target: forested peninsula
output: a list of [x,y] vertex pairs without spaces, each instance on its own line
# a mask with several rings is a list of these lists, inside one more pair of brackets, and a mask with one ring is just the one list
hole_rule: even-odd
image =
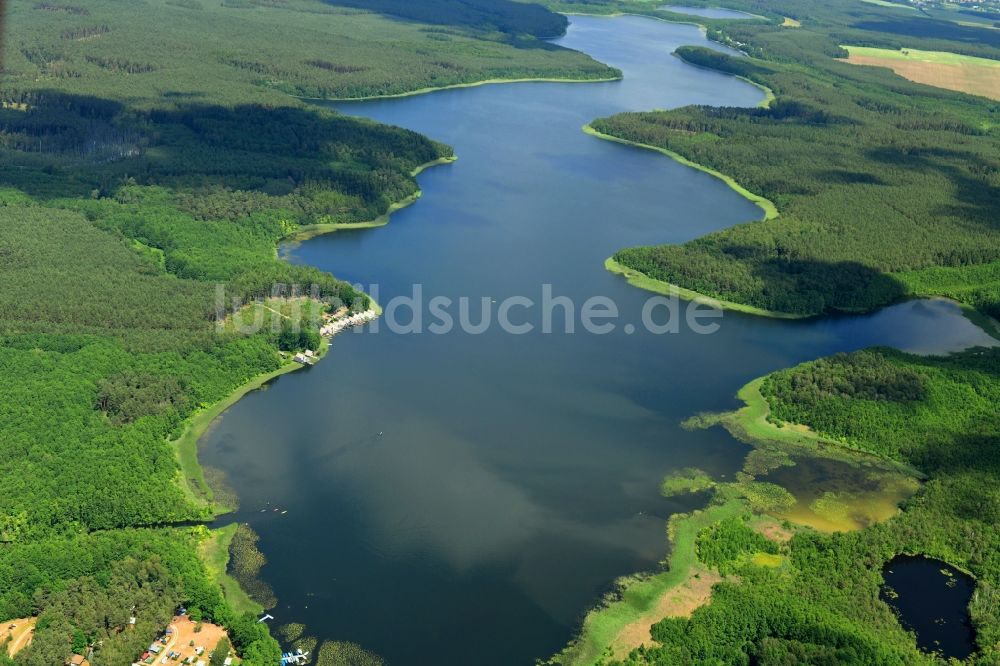
[[[778,215],[717,232],[681,245],[628,248],[613,255],[616,262],[656,280],[763,311],[799,315],[868,310],[912,296],[946,296],[992,316],[1000,313],[1000,196],[1000,140],[997,102],[912,83],[884,69],[846,65],[841,43],[928,48],[1000,58],[994,30],[966,28],[944,21],[898,16],[898,11],[877,6],[778,0],[774,2],[734,2],[731,6],[771,17],[771,21],[710,22],[710,36],[752,56],[736,57],[697,47],[680,47],[676,55],[695,64],[740,76],[771,89],[777,98],[768,106],[754,109],[690,107],[667,111],[624,113],[590,123],[600,133],[670,151],[731,178],[740,186],[776,204]],[[783,16],[803,18],[801,27],[783,26]]]
[[[76,653],[110,666],[133,663],[181,604],[195,621],[210,621],[227,626],[234,650],[248,666],[273,666],[281,655],[277,642],[250,612],[256,607],[225,578],[226,540],[190,523],[211,519],[226,503],[207,485],[190,448],[181,466],[178,440],[190,423],[227,397],[291,367],[290,353],[321,345],[312,315],[316,309],[359,311],[370,307],[369,297],[326,273],[276,259],[277,242],[304,229],[328,229],[375,220],[419,192],[413,175],[425,164],[450,161],[452,149],[413,132],[342,116],[295,99],[389,94],[496,78],[612,79],[618,73],[583,55],[539,41],[562,31],[566,20],[541,8],[512,3],[487,17],[439,15],[434,25],[391,20],[370,2],[361,9],[312,0],[203,2],[194,0],[51,2],[7,2],[0,117],[0,370],[0,620],[38,616],[32,641],[12,658],[0,648],[0,663],[52,666]],[[256,298],[270,298],[263,326],[252,334],[230,322],[233,309]],[[304,293],[314,300],[296,311],[284,307]],[[295,333],[287,312],[299,312],[305,328]]]

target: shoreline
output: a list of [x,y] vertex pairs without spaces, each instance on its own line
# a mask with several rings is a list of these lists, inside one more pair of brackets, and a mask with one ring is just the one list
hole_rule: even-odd
[[587,79],[559,77],[526,77],[507,79],[500,78],[486,79],[471,82],[425,87],[406,92],[355,97],[333,98],[300,98],[307,102],[316,103],[322,102],[331,103],[345,103],[397,99],[455,89],[472,88],[488,85],[501,84],[528,83],[600,83],[615,82],[623,80],[623,75],[619,72],[618,76]]
[[743,187],[732,177],[706,166],[694,162],[671,150],[618,137],[601,132],[588,123],[581,128],[584,133],[600,139],[653,151],[658,152],[685,166],[701,171],[719,179],[736,192],[756,205],[763,211],[764,215],[758,221],[765,221],[777,218],[780,214],[775,204],[768,199],[752,192]]
[[[615,616],[614,622],[624,624],[646,613],[659,596],[684,583],[693,566],[694,536],[700,528],[721,518],[723,510],[734,510],[728,504],[678,515],[676,522],[669,522],[671,536],[670,569],[648,577],[632,578],[623,592],[624,601],[595,609],[588,613],[585,622],[590,621],[592,614],[614,613],[615,607],[628,602],[630,615],[626,617]],[[607,270],[624,276],[634,286],[659,293],[676,294],[687,300],[705,300],[719,304],[724,309],[781,319],[802,319],[818,315],[802,315],[765,310],[751,306],[715,299],[696,292],[650,278],[639,272],[621,265],[610,258],[604,263]],[[291,363],[273,372],[254,379],[237,389],[234,393],[202,413],[196,415],[177,443],[189,436],[199,481],[206,487],[197,458],[197,448],[200,439],[224,412],[248,393],[258,389],[277,377],[299,369],[302,365]],[[748,191],[730,177],[693,162],[672,151],[607,135],[595,130],[589,124],[584,127],[584,132],[603,139],[658,151],[682,164],[713,175],[763,210],[765,221],[778,216],[778,211],[770,200]],[[393,213],[415,203],[423,195],[419,187],[414,193],[390,205],[384,214],[366,222],[304,225],[281,241],[296,243],[340,230],[375,228],[387,225]],[[354,102],[403,98],[446,90],[505,83],[594,83],[620,81],[620,77],[603,79],[493,79],[461,84],[425,88],[403,93],[365,97],[317,100],[329,102]],[[458,157],[452,156],[434,160],[419,166],[410,173],[414,177],[432,166],[454,162]],[[771,89],[740,76],[733,75],[762,90],[767,97],[758,106],[767,107],[775,98]],[[701,24],[675,21],[638,14],[620,13],[612,16],[635,15],[671,23],[695,25],[704,30]],[[578,635],[581,650],[588,650],[592,645],[583,646],[587,635],[586,628]],[[689,541],[674,534],[677,530],[692,531]],[[194,421],[206,421],[196,433]],[[581,655],[569,663],[580,663],[576,659],[589,659]],[[646,604],[633,605],[636,598]],[[574,644],[565,651],[570,652],[576,648]],[[654,283],[650,287],[638,282]],[[767,402],[758,392],[761,401]],[[661,292],[658,285],[667,290]],[[849,453],[855,450],[845,447]]]
[[630,285],[650,292],[668,296],[675,295],[686,301],[697,301],[726,310],[775,319],[798,320],[827,316],[869,314],[890,306],[912,300],[942,300],[952,303],[960,309],[963,317],[992,338],[1000,341],[1000,322],[970,305],[946,296],[911,294],[898,301],[866,310],[845,310],[808,314],[801,314],[767,310],[735,302],[720,299],[650,277],[642,272],[623,265],[610,257],[605,260],[604,266],[607,271],[625,278]]
[[[988,314],[977,309],[973,306],[944,296],[937,296],[936,298],[941,298],[953,302],[961,309],[963,316],[976,326],[983,330],[991,337],[1000,341],[1000,322]],[[917,296],[914,298],[928,298],[923,296]]]
[[[747,83],[761,90],[765,95],[765,99],[758,103],[755,108],[770,108],[770,106],[777,98],[772,89],[765,85],[741,75],[731,73],[697,64],[686,59],[675,51],[670,55],[672,55],[688,65],[700,69],[734,77]],[[733,48],[720,42],[716,42],[728,48]]]
[[765,446],[771,444],[793,447],[809,455],[836,459],[848,462],[873,462],[893,471],[922,481],[926,476],[917,469],[905,463],[899,462],[821,435],[810,429],[793,424],[777,425],[767,419],[772,408],[760,388],[767,375],[754,379],[742,386],[737,393],[737,398],[745,404],[735,410],[717,415],[714,421],[705,420],[699,427],[722,426],[735,439],[754,447],[758,444]]
[[[629,625],[645,620],[667,594],[674,594],[698,572],[696,537],[700,531],[728,517],[744,513],[747,509],[742,499],[730,498],[721,503],[709,503],[701,509],[671,516],[667,523],[668,540],[671,546],[665,569],[653,574],[635,574],[617,580],[618,597],[609,603],[606,598],[586,613],[575,638],[546,663],[561,666],[596,666],[620,647],[616,642]],[[811,457],[830,458],[856,464],[877,464],[885,469],[922,483],[927,477],[914,467],[827,438],[793,424],[783,428],[766,420],[771,407],[759,389],[767,374],[752,380],[740,388],[737,396],[744,404],[735,410],[713,415],[700,415],[699,428],[721,425],[736,440],[744,442],[755,450],[759,447],[777,446],[794,448]],[[816,529],[812,526],[766,511],[758,519],[791,523],[797,529]],[[704,603],[712,602],[710,596]]]
[[[307,366],[287,359],[279,368],[252,378],[212,405],[189,416],[179,437],[166,440],[173,449],[179,466],[177,482],[183,493],[195,507],[210,514],[199,521],[204,524],[234,511],[233,507],[226,506],[215,500],[213,491],[205,479],[204,470],[198,458],[198,449],[201,439],[227,410],[249,393],[263,388],[277,378],[301,369]],[[372,221],[323,225],[307,225],[278,241],[275,248],[277,254],[282,243],[294,243],[342,229],[374,228],[387,224],[393,213],[416,202],[423,192],[418,188],[413,194],[390,205],[387,211]],[[248,608],[256,606],[236,580],[231,578],[224,569],[216,576],[224,595],[228,592],[235,604]],[[221,555],[217,552],[223,540],[227,542],[225,555],[228,562],[228,543],[233,536],[220,531],[218,535],[213,533],[209,538],[216,541],[214,548],[206,547],[198,556],[210,572],[217,571]],[[410,172],[411,177],[416,177],[424,171],[435,166],[450,164],[457,160],[457,156],[451,154],[420,164]],[[326,357],[331,341],[322,336],[316,362]],[[382,313],[382,308],[369,296],[371,308],[379,317]]]
[[[257,376],[233,390],[230,394],[203,410],[196,413],[189,418],[180,436],[167,442],[174,448],[180,468],[179,484],[187,497],[192,500],[201,508],[210,510],[212,515],[206,522],[230,512],[233,508],[217,503],[214,498],[214,493],[205,480],[204,471],[198,460],[198,444],[201,438],[214,424],[222,414],[246,395],[265,386],[276,378],[304,367],[300,364],[289,360],[277,369]],[[326,353],[322,349],[320,359]]]
[[199,556],[204,563],[210,577],[220,586],[225,601],[238,613],[249,612],[258,615],[264,611],[264,607],[250,597],[235,578],[229,575],[228,566],[231,558],[230,551],[230,546],[235,535],[238,523],[234,523],[215,529],[209,529],[207,534],[199,545]]
[[821,315],[815,314],[799,314],[765,310],[757,307],[719,299],[673,284],[652,278],[641,272],[623,265],[609,257],[605,262],[604,266],[606,270],[614,274],[623,276],[629,284],[640,289],[667,296],[677,296],[683,300],[700,302],[726,310],[775,319],[794,320],[805,319]]
[[694,20],[672,20],[659,16],[634,12],[616,12],[602,13],[580,12],[559,12],[566,16],[583,16],[599,18],[614,18],[626,16],[636,16],[669,23],[683,25],[690,25],[699,28],[703,34],[707,34],[707,26]]
[[[429,86],[404,92],[352,97],[297,97],[311,103],[346,103],[397,99],[449,90],[478,87],[487,85],[525,83],[604,83],[622,81],[625,75],[616,68],[608,68],[618,71],[617,76],[592,78],[542,77],[494,78],[461,83],[457,83],[440,86]],[[708,26],[695,20],[675,20],[643,13],[626,12],[593,13],[589,12],[557,12],[565,16],[582,16],[598,18],[613,18],[627,16],[635,16],[678,25],[689,25],[697,27],[703,34],[707,36]],[[776,98],[769,88],[738,75],[732,75],[762,90],[768,97],[757,106],[766,107]],[[758,20],[769,20],[765,16],[747,15]],[[544,40],[550,42],[554,40]]]
[[[180,435],[175,439],[166,440],[174,449],[180,469],[178,482],[184,493],[198,508],[210,510],[213,518],[232,512],[231,508],[218,503],[214,499],[213,492],[205,480],[204,471],[198,459],[198,445],[201,438],[224,412],[249,393],[259,389],[280,376],[293,372],[305,366],[293,361],[287,361],[277,369],[257,376],[237,387],[228,395],[188,418]],[[374,219],[366,222],[305,225],[279,241],[279,243],[295,243],[342,229],[358,229],[379,227],[388,223],[393,213],[412,204],[420,198],[422,191],[418,188],[415,193],[391,205],[385,213]],[[458,158],[453,155],[435,159],[417,166],[411,172],[412,178],[434,166],[453,163]],[[323,337],[317,360],[324,358],[330,343]],[[372,309],[380,316],[381,308],[372,300]]]
[[[342,230],[365,229],[382,227],[389,223],[392,214],[411,205],[421,198],[422,190],[418,187],[414,193],[390,205],[387,211],[381,215],[369,221],[302,225],[295,231],[280,240],[278,244],[297,244],[315,237]],[[458,157],[454,155],[435,159],[420,165],[411,171],[410,175],[415,178],[427,169],[437,166],[451,164],[457,161]]]
[[666,568],[652,575],[635,574],[618,579],[615,584],[620,590],[620,598],[609,603],[603,602],[587,612],[574,639],[547,663],[563,666],[596,666],[614,646],[614,641],[626,626],[642,619],[656,608],[657,602],[665,595],[683,585],[697,566],[696,537],[700,530],[743,510],[740,500],[730,500],[722,504],[710,505],[688,513],[672,515],[667,524],[667,535],[671,548],[667,558]]

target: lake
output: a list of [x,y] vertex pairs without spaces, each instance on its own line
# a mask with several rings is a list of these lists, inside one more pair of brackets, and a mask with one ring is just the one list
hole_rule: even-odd
[[[718,428],[690,433],[678,425],[693,413],[736,408],[735,391],[763,373],[838,351],[885,343],[918,352],[944,351],[990,341],[945,301],[914,301],[867,315],[780,322],[727,312],[715,334],[697,334],[687,326],[666,335],[620,325],[608,334],[553,332],[505,333],[495,325],[480,333],[396,334],[385,324],[338,336],[324,361],[248,396],[232,407],[202,442],[201,461],[226,471],[243,507],[227,519],[251,524],[269,561],[261,573],[279,597],[274,623],[303,622],[314,636],[357,643],[396,664],[529,664],[560,649],[574,633],[583,614],[620,575],[656,568],[668,549],[664,523],[671,513],[693,509],[695,500],[663,499],[657,490],[664,474],[692,465],[721,476],[738,471],[747,448]],[[424,297],[473,298],[473,323],[482,304],[521,295],[539,302],[546,288],[579,307],[588,297],[605,296],[618,306],[621,322],[638,322],[650,296],[604,270],[603,261],[619,248],[635,244],[680,242],[760,216],[760,210],[714,178],[654,153],[586,136],[580,126],[597,117],[623,111],[701,104],[754,106],[764,93],[743,81],[686,64],[670,54],[680,44],[710,45],[698,28],[637,17],[575,17],[562,43],[624,70],[621,82],[578,84],[526,83],[451,90],[401,99],[337,104],[342,111],[413,129],[454,146],[459,161],[425,171],[418,179],[425,195],[381,228],[334,233],[285,249],[291,260],[314,265],[370,289],[384,306],[420,286]],[[516,308],[511,320],[540,323],[538,309]]]

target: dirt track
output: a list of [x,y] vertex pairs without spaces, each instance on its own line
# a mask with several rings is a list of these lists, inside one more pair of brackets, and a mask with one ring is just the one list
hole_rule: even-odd
[[[21,650],[29,645],[33,637],[33,633],[37,618],[31,618],[17,619],[2,623],[2,631],[0,631],[0,642],[10,637],[11,641],[8,645],[8,652],[9,656],[13,656]],[[15,629],[11,630],[8,628],[12,625],[16,625]]]

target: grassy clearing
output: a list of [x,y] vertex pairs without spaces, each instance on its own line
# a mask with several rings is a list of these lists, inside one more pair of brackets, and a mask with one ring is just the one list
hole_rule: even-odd
[[[0,655],[5,647],[6,653],[11,657],[13,657],[24,648],[30,645],[37,620],[37,617],[30,617],[26,618],[21,618],[0,622]],[[15,628],[10,629],[11,625]]]
[[941,88],[1000,100],[1000,61],[948,52],[918,50],[906,48],[899,50],[852,46],[843,46],[850,54],[846,61],[852,64],[887,67],[899,75],[911,81]]
[[733,302],[719,300],[679,286],[651,278],[644,274],[621,264],[612,258],[608,258],[605,262],[605,268],[610,272],[624,276],[631,285],[652,292],[669,296],[675,296],[688,301],[696,301],[714,307],[742,313],[781,319],[800,319],[809,316],[797,314],[773,311]]
[[761,552],[753,553],[752,561],[755,565],[770,568],[777,568],[781,566],[787,561],[786,557],[779,554],[773,554]]
[[801,27],[802,23],[798,20],[788,17],[783,17],[783,21],[781,25],[784,27],[791,27],[796,28]]
[[695,542],[699,531],[723,519],[738,515],[746,509],[740,500],[730,500],[723,504],[711,506],[702,511],[672,516],[667,529],[672,546],[666,571],[645,579],[635,579],[625,583],[620,600],[592,611],[585,617],[580,637],[553,659],[554,663],[564,666],[591,666],[607,655],[609,647],[615,643],[615,639],[626,626],[641,620],[656,607],[660,599],[687,581],[697,561]]
[[236,613],[250,612],[258,615],[262,610],[262,606],[253,600],[249,596],[240,586],[238,582],[227,573],[230,555],[229,549],[236,532],[237,524],[233,523],[222,528],[210,531],[208,535],[199,546],[199,554],[209,575],[222,589],[226,600]]

